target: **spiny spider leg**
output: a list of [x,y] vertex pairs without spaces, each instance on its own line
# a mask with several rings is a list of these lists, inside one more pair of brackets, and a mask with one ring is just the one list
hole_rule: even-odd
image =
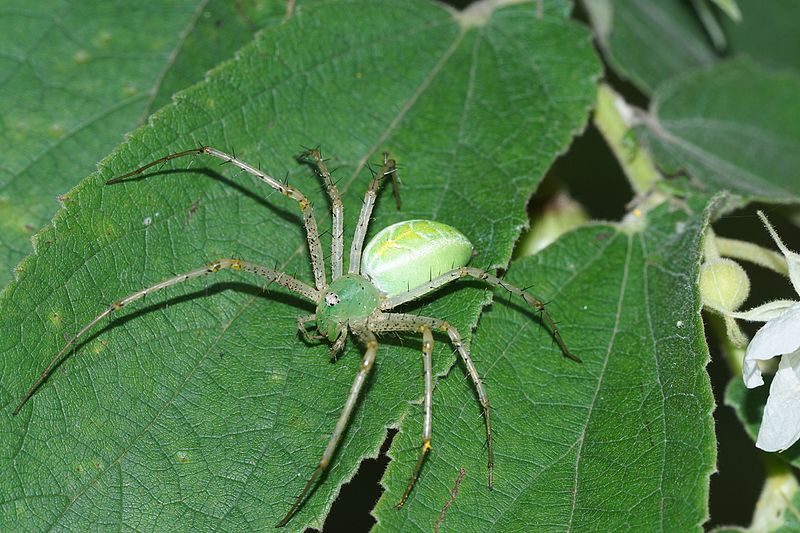
[[[401,210],[401,203],[399,185],[399,180],[397,172],[395,166],[395,171],[391,175],[392,179],[393,195],[395,199],[396,205],[397,210]],[[384,162],[388,157],[388,152],[384,152]]]
[[307,494],[319,477],[326,469],[347,426],[350,416],[355,405],[359,394],[376,359],[378,344],[374,334],[364,327],[357,327],[352,331],[365,346],[365,353],[361,361],[359,369],[353,382],[345,404],[332,434],[316,469],[300,494],[298,495],[288,513],[275,527],[283,527],[291,518],[303,502]]
[[311,203],[299,190],[277,180],[251,165],[215,148],[205,146],[167,155],[124,175],[108,180],[105,184],[114,184],[136,175],[156,165],[181,157],[192,155],[205,154],[220,159],[235,166],[259,179],[280,193],[297,201],[302,213],[308,242],[316,289],[322,291],[327,286],[323,252],[317,224]]
[[340,194],[323,159],[319,150],[315,148],[307,151],[301,156],[312,159],[322,178],[331,202],[332,220],[332,238],[331,243],[332,279],[336,280],[342,275],[343,269],[344,230],[343,227],[344,209]]
[[63,347],[53,358],[16,407],[12,414],[17,415],[23,406],[45,380],[66,351],[81,337],[105,317],[131,303],[143,298],[149,294],[189,280],[217,272],[226,269],[246,271],[266,278],[315,303],[319,300],[319,292],[301,281],[281,272],[253,263],[237,259],[224,258],[212,262],[204,266],[164,280],[154,285],[131,294],[113,303],[79,330]]
[[423,339],[422,348],[424,391],[423,409],[424,413],[422,437],[422,445],[418,455],[417,461],[406,488],[401,498],[395,507],[401,509],[411,492],[418,478],[422,465],[427,454],[431,450],[432,427],[432,361],[433,339],[432,333],[430,328],[426,326],[420,326],[419,329],[421,331]]
[[384,151],[382,154],[383,160],[382,174],[379,180],[387,176],[391,176],[392,182],[392,193],[394,197],[397,209],[401,210],[401,204],[399,182],[397,171],[396,161],[392,159],[389,159],[389,152]]
[[[360,271],[360,265],[363,245],[372,212],[376,199],[379,186],[382,180],[385,176],[392,175],[394,180],[396,180],[396,165],[395,160],[389,159],[388,153],[384,152],[383,157],[384,162],[380,172],[374,175],[364,199],[355,231],[351,248],[349,267],[348,271],[352,274],[358,274]],[[398,198],[398,207],[399,205],[399,195]]]
[[[492,433],[490,419],[490,406],[487,394],[469,353],[463,345],[461,338],[457,330],[444,320],[429,317],[398,313],[381,313],[368,318],[368,326],[371,331],[378,332],[403,331],[419,331],[423,328],[428,328],[447,333],[452,344],[456,348],[466,367],[477,393],[484,417],[487,436],[488,472],[488,487],[493,490],[493,458]],[[406,489],[404,496],[397,505],[398,508],[402,507],[413,486],[424,458],[424,442],[422,459],[418,458],[418,462],[410,483],[411,487]]]
[[342,332],[332,345],[330,351],[332,356],[336,359],[336,354],[341,351],[344,347],[346,340],[348,336],[348,332],[347,329],[343,329]]
[[554,338],[565,356],[577,362],[581,362],[581,359],[569,350],[561,335],[555,322],[547,311],[543,302],[519,288],[503,280],[480,269],[472,267],[461,267],[445,273],[420,286],[385,300],[381,306],[382,310],[390,310],[404,303],[418,299],[451,282],[466,277],[471,277],[485,282],[493,286],[502,288],[510,293],[518,296],[541,313],[542,318],[550,329]]

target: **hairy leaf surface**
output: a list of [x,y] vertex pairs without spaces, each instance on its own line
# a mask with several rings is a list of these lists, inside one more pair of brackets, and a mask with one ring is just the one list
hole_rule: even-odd
[[398,513],[390,506],[401,494],[419,444],[421,408],[401,430],[390,452],[396,457],[387,470],[388,492],[376,510],[381,531],[430,531],[441,516],[460,468],[467,472],[441,524],[442,531],[700,531],[707,514],[708,479],[714,468],[716,445],[711,415],[714,405],[706,368],[708,360],[696,283],[703,223],[702,202],[691,200],[692,215],[662,206],[647,217],[644,231],[598,225],[573,231],[536,256],[513,262],[506,279],[521,286],[532,286],[547,299],[566,341],[583,360],[580,365],[564,358],[530,311],[498,294],[490,310],[483,314],[471,345],[476,365],[482,371],[492,406],[496,459],[494,492],[486,487],[486,452],[474,395],[460,368],[453,368],[434,393],[433,451],[407,507]]
[[0,168],[0,287],[7,285],[18,262],[32,251],[30,237],[50,220],[60,205],[55,200],[96,168],[96,163],[121,141],[124,134],[144,122],[151,113],[169,101],[173,93],[201,79],[204,73],[247,42],[256,28],[279,21],[284,16],[285,6],[266,0],[237,6],[225,0],[187,0],[165,3],[115,1],[80,2],[8,0],[0,8],[0,93],[0,141],[6,148]]
[[800,76],[790,72],[778,73],[760,68],[747,61],[737,60],[678,77],[662,85],[654,95],[647,124],[640,129],[656,160],[668,174],[686,173],[699,188],[707,192],[728,190],[746,199],[780,203],[796,202],[800,196],[800,125],[795,117],[800,116]]
[[[322,145],[344,197],[348,243],[370,175],[368,167],[387,148],[401,167],[403,210],[397,211],[388,197],[379,201],[370,233],[402,219],[431,218],[453,225],[466,234],[479,252],[472,264],[482,267],[504,266],[526,217],[524,205],[543,174],[586,122],[599,70],[587,31],[569,20],[567,2],[548,2],[540,19],[533,4],[524,3],[495,11],[459,14],[427,1],[386,2],[337,0],[299,9],[287,23],[267,29],[231,61],[179,96],[102,162],[102,169],[69,192],[51,225],[39,235],[38,251],[21,264],[20,277],[0,297],[2,378],[0,529],[100,528],[174,530],[261,530],[272,527],[286,512],[318,461],[358,366],[360,349],[353,345],[333,364],[326,345],[306,345],[296,334],[295,317],[313,312],[313,305],[255,279],[226,273],[151,296],[136,309],[126,310],[84,339],[16,418],[9,416],[14,404],[68,335],[113,301],[130,292],[221,257],[238,257],[277,267],[306,280],[312,279],[298,206],[252,178],[208,158],[176,160],[142,178],[107,187],[102,182],[167,153],[206,144],[229,151],[303,190],[314,203],[322,230],[328,229],[327,202],[312,171],[292,158],[305,146]],[[361,457],[375,455],[389,425],[403,425],[422,387],[418,338],[387,336],[378,361],[331,468],[289,526],[293,531],[320,524],[340,485],[352,476]],[[489,294],[477,283],[446,289],[435,302],[411,308],[452,321],[467,338]],[[455,360],[445,352],[436,358],[436,371],[442,374]]]

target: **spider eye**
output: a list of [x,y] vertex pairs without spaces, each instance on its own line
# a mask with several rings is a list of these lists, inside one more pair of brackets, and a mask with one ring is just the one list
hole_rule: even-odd
[[325,300],[326,304],[331,307],[332,307],[339,303],[340,299],[336,293],[331,292],[327,294],[326,293]]

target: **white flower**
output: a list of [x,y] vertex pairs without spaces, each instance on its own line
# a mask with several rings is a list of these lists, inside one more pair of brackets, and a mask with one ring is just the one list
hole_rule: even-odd
[[[794,444],[800,437],[800,301],[778,300],[741,313],[730,313],[734,318],[766,322],[748,345],[743,363],[743,377],[746,387],[752,388],[762,385],[763,380],[757,361],[782,356],[778,369],[772,382],[757,441],[756,446],[766,451],[782,451]],[[800,296],[800,255],[789,250],[783,243],[762,212],[758,213],[787,262],[790,280],[796,292]]]

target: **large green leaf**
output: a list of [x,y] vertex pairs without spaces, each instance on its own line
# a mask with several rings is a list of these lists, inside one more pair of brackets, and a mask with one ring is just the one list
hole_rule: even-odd
[[742,20],[737,23],[727,17],[721,17],[720,21],[725,31],[732,53],[747,55],[760,64],[776,68],[793,68],[800,72],[800,34],[797,30],[797,22],[800,18],[800,3],[793,0],[773,0],[766,2],[759,0],[736,0],[742,12]]
[[640,90],[650,94],[663,82],[690,69],[708,65],[732,55],[748,55],[760,64],[767,66],[800,68],[800,35],[795,27],[800,13],[800,4],[794,0],[736,0],[743,17],[738,23],[716,10],[717,19],[721,25],[726,43],[724,51],[715,49],[709,36],[691,2],[683,0],[582,0],[586,8],[610,66],[621,76],[631,80]]
[[[182,93],[102,163],[103,170],[85,180],[65,197],[65,207],[38,237],[37,253],[21,263],[19,277],[0,297],[2,376],[0,529],[101,528],[258,530],[273,526],[287,510],[319,458],[358,366],[360,349],[351,345],[336,365],[330,362],[327,345],[305,345],[295,332],[295,317],[314,310],[295,297],[229,273],[149,298],[139,311],[129,312],[86,338],[16,418],[9,416],[14,403],[69,334],[119,296],[219,257],[240,257],[278,267],[309,280],[310,269],[298,208],[256,181],[210,159],[180,160],[145,179],[105,187],[102,181],[168,152],[204,144],[230,150],[307,192],[325,229],[327,202],[309,169],[292,161],[300,146],[323,143],[343,192],[349,236],[370,174],[365,166],[388,148],[401,164],[403,211],[396,211],[392,201],[379,202],[372,231],[398,220],[424,216],[455,225],[471,238],[478,252],[472,263],[483,268],[506,264],[525,217],[525,203],[546,169],[585,124],[599,70],[588,32],[569,20],[567,2],[548,2],[542,19],[530,3],[465,16],[428,2],[337,1],[302,10],[286,24],[267,30],[231,62],[213,71],[204,82]],[[389,425],[403,426],[412,399],[420,397],[419,340],[388,337],[334,463],[289,526],[319,525],[341,483],[351,477],[363,456],[375,455]],[[422,310],[459,326],[466,338],[489,294],[477,283],[450,289]],[[445,372],[455,359],[438,352],[435,370]]]
[[263,0],[237,9],[232,2],[220,0],[193,0],[159,5],[124,1],[83,2],[8,0],[0,8],[0,78],[2,82],[0,105],[0,141],[6,147],[0,172],[0,288],[11,280],[13,267],[32,250],[29,242],[33,233],[49,221],[58,208],[56,198],[96,168],[96,162],[122,140],[123,134],[143,123],[148,115],[166,102],[174,92],[199,80],[205,72],[252,38],[251,28],[278,21],[286,9],[280,3]]
[[644,92],[650,93],[663,81],[692,68],[713,63],[716,59],[716,55],[706,34],[690,3],[678,0],[583,0],[606,58],[612,68],[620,75],[629,79]]
[[640,131],[658,163],[669,173],[685,171],[706,191],[731,191],[747,199],[774,202],[797,202],[800,196],[800,124],[796,119],[800,114],[800,76],[790,72],[778,73],[762,69],[744,60],[736,60],[678,77],[660,86],[654,95],[647,124]]
[[584,360],[581,365],[562,358],[549,335],[525,309],[500,297],[482,317],[473,339],[472,352],[492,403],[496,454],[495,491],[486,488],[486,452],[473,391],[458,367],[441,382],[434,393],[433,450],[407,508],[397,512],[390,506],[401,492],[419,444],[421,407],[396,437],[391,453],[396,457],[387,470],[388,492],[376,511],[382,531],[430,531],[441,513],[460,467],[467,472],[441,526],[448,531],[699,531],[707,516],[708,479],[715,466],[715,440],[711,415],[714,404],[705,367],[708,361],[696,284],[703,228],[702,203],[691,201],[692,215],[663,206],[649,215],[644,231],[633,233],[611,226],[592,226],[572,232],[533,258],[514,261],[506,279],[521,286],[531,285],[552,302],[550,307],[569,345]]

